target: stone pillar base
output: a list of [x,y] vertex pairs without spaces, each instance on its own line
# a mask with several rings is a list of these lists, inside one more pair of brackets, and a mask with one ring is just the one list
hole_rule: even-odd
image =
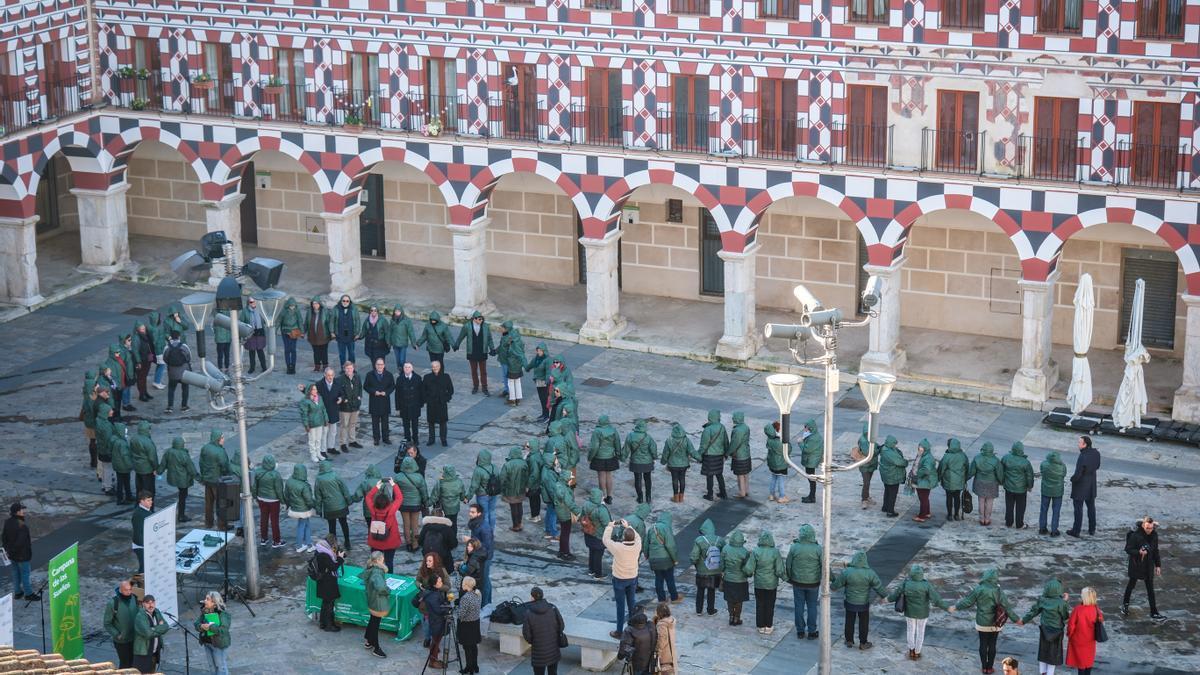
[[332,290],[326,297],[329,303],[335,305],[339,302],[342,295],[348,295],[355,304],[361,304],[369,298],[370,291],[368,287],[361,284],[351,288],[340,290]]
[[755,333],[738,338],[722,337],[717,344],[714,354],[719,358],[738,361],[745,361],[756,355],[762,344]]
[[1193,387],[1183,386],[1175,392],[1172,411],[1172,420],[1196,424],[1200,424],[1200,387]]
[[1022,368],[1018,370],[1013,379],[1011,394],[1013,399],[1043,403],[1049,399],[1052,388],[1058,380],[1059,365],[1051,360],[1042,369],[1032,368]]
[[474,305],[455,305],[450,311],[447,318],[452,318],[465,323],[470,317],[473,312],[478,311],[486,316],[490,316],[496,312],[496,307],[490,300],[485,298],[482,303]]
[[899,375],[906,364],[907,357],[906,351],[896,346],[891,352],[866,352],[860,360],[859,372],[882,372],[894,375]]
[[611,340],[617,337],[628,329],[628,325],[624,317],[617,315],[607,321],[585,322],[579,331],[580,341],[605,345]]

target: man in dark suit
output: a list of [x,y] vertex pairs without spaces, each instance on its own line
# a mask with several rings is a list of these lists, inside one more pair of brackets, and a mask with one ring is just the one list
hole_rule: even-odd
[[330,367],[326,367],[324,371],[324,377],[316,383],[319,395],[326,409],[328,420],[324,435],[326,454],[331,456],[341,454],[337,448],[337,444],[339,413],[339,401],[343,396],[341,381],[335,378],[334,370]]
[[403,364],[401,373],[396,377],[394,398],[396,409],[403,421],[405,444],[419,444],[419,421],[424,403],[422,377],[415,372],[411,363],[407,362]]
[[363,390],[368,396],[368,410],[371,418],[373,439],[376,446],[380,444],[382,438],[383,445],[390,445],[390,427],[389,420],[391,395],[395,387],[395,381],[393,375],[386,369],[384,357],[377,357],[374,362],[374,369],[367,374],[363,384]]
[[1073,503],[1074,519],[1072,528],[1067,531],[1068,536],[1079,538],[1082,525],[1084,507],[1086,506],[1088,521],[1088,535],[1094,535],[1096,528],[1095,502],[1097,491],[1097,473],[1101,463],[1100,453],[1093,447],[1090,436],[1080,436],[1078,443],[1080,454],[1076,463],[1074,473],[1071,477],[1071,498]]

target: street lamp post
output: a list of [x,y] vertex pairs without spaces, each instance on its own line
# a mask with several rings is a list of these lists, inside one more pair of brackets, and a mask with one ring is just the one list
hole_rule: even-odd
[[[874,454],[874,443],[870,444],[865,457],[848,465],[834,466],[833,459],[835,397],[840,387],[840,372],[837,366],[837,336],[840,328],[865,326],[879,314],[870,310],[866,319],[845,323],[838,309],[823,309],[818,301],[802,286],[796,286],[795,294],[801,304],[801,322],[795,325],[767,324],[763,332],[767,338],[779,337],[789,339],[789,349],[797,363],[825,366],[824,405],[824,448],[821,474],[810,475],[792,461],[789,448],[788,427],[791,408],[801,391],[803,380],[799,375],[777,374],[767,377],[767,384],[781,414],[781,431],[784,436],[784,455],[788,464],[802,476],[823,486],[822,495],[823,540],[820,615],[820,653],[819,672],[823,675],[832,675],[832,655],[830,577],[830,556],[832,540],[832,488],[834,472],[853,470],[870,461]],[[866,372],[858,374],[858,382],[869,408],[869,437],[873,439],[875,419],[897,378],[889,373]],[[878,283],[871,279],[863,296],[863,304],[869,309],[879,302]],[[796,343],[812,339],[820,348],[820,353],[811,359],[800,353]]]

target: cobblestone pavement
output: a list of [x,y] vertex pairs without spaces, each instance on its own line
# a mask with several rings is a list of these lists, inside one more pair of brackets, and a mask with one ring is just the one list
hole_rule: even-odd
[[[834,568],[839,570],[856,550],[866,550],[884,582],[893,583],[910,562],[919,562],[945,599],[961,599],[986,567],[999,567],[1003,587],[1023,613],[1040,594],[1045,577],[1057,575],[1075,598],[1084,585],[1097,586],[1112,640],[1101,647],[1098,673],[1199,672],[1197,574],[1200,569],[1196,451],[1182,446],[1101,437],[1100,529],[1095,537],[1050,539],[1036,535],[1037,487],[1030,500],[1032,529],[982,528],[975,519],[945,523],[940,490],[932,494],[935,518],[921,525],[912,521],[916,498],[901,495],[902,517],[893,521],[859,507],[859,474],[841,474],[835,488]],[[89,658],[113,658],[98,616],[116,581],[134,568],[129,548],[129,512],[102,495],[91,471],[77,414],[82,371],[98,363],[117,332],[130,330],[134,317],[178,298],[178,289],[114,281],[0,326],[0,401],[4,401],[0,500],[25,502],[35,539],[34,584],[44,581],[46,560],[72,542],[80,542],[85,629]],[[701,521],[712,517],[722,535],[736,525],[752,541],[769,530],[784,551],[803,522],[820,529],[819,507],[794,501],[785,505],[767,502],[762,427],[776,415],[761,372],[730,369],[685,360],[577,345],[554,344],[574,370],[580,398],[581,434],[585,440],[598,416],[606,413],[624,435],[637,417],[649,419],[649,430],[660,443],[678,420],[696,440],[707,409],[745,410],[755,456],[751,501],[704,502],[698,468],[691,469],[685,502],[668,502],[669,477],[655,472],[655,513],[670,512],[685,556]],[[358,630],[322,634],[303,614],[303,558],[289,548],[260,550],[265,597],[251,604],[256,617],[232,603],[234,673],[350,672],[377,669],[419,672],[425,657],[418,641],[384,643],[388,661],[378,661],[362,650]],[[957,436],[972,455],[988,440],[1003,454],[1014,441],[1022,440],[1035,467],[1052,448],[1074,463],[1074,436],[1041,426],[1039,413],[896,392],[882,414],[881,436],[894,433],[910,458],[919,439],[928,437],[939,456],[948,436]],[[790,592],[780,593],[773,636],[727,626],[724,611],[711,618],[693,613],[694,573],[677,572],[686,601],[677,606],[682,673],[803,673],[816,662],[817,642],[794,639]],[[498,513],[498,553],[493,572],[496,600],[526,596],[530,585],[541,585],[566,616],[614,621],[610,585],[587,578],[584,562],[560,563],[536,525],[510,533],[507,508]],[[969,618],[934,611],[920,665],[904,660],[904,622],[887,605],[873,608],[870,651],[848,650],[835,639],[835,670],[839,673],[977,673],[976,640]],[[488,447],[495,455],[538,434],[535,405],[508,408],[500,399],[472,395],[465,359],[460,352],[447,357],[457,393],[451,404],[450,448],[431,448],[429,476],[449,462],[468,475],[478,450]],[[248,386],[251,460],[271,451],[284,475],[307,457],[295,410],[295,384],[312,377],[310,353],[302,343],[297,376],[276,372]],[[1140,587],[1128,619],[1117,613],[1124,582],[1123,532],[1145,513],[1162,521],[1164,572],[1157,588],[1166,623],[1152,623]],[[195,390],[190,413],[163,414],[165,391],[152,391],[156,398],[126,417],[151,421],[160,450],[181,434],[195,454],[213,427],[232,435],[232,417],[211,412]],[[836,410],[835,449],[845,459],[865,417],[865,403],[845,381]],[[368,446],[334,462],[343,478],[353,487],[371,462],[389,472],[394,448],[372,447],[365,415],[359,431]],[[1000,638],[1000,655],[1016,655],[1029,672],[1036,672],[1037,628],[1010,626]],[[529,673],[528,662],[498,653],[495,638],[480,649],[483,673]],[[40,646],[38,607],[16,603],[17,646]],[[810,381],[795,408],[799,422],[820,413],[821,385]],[[635,502],[629,473],[618,474],[614,515],[631,513]],[[181,610],[192,616],[200,589],[221,585],[215,573],[182,589]],[[163,666],[169,672],[184,671],[184,643],[172,634]],[[365,528],[352,509],[356,563],[363,559]],[[653,604],[652,575],[644,568],[639,602]],[[578,648],[568,648],[562,672],[580,672]],[[231,549],[230,570],[238,581],[241,568],[241,539]],[[841,595],[834,595],[834,638],[841,636]],[[416,557],[399,552],[397,570],[415,571]],[[594,484],[594,473],[580,468],[581,487]],[[172,500],[174,491],[160,482],[160,502]],[[203,654],[192,644],[193,666],[203,665]],[[804,486],[793,476],[788,489],[793,495]],[[410,357],[422,368],[428,365],[423,352]],[[294,526],[284,518],[284,539],[290,539]],[[581,559],[584,545],[572,542]]]

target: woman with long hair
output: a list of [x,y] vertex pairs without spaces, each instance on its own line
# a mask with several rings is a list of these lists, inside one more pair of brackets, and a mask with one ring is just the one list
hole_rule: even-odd
[[678,672],[678,655],[676,644],[675,618],[671,615],[670,604],[664,601],[657,604],[654,621],[656,630],[658,666],[658,675],[673,675]]
[[386,654],[381,649],[379,643],[379,628],[383,617],[387,616],[391,608],[390,591],[387,585],[385,556],[382,551],[374,550],[371,554],[365,567],[358,576],[363,581],[366,600],[370,616],[364,635],[364,647],[372,651],[373,655],[380,658],[386,658]]
[[219,675],[228,675],[227,651],[231,643],[230,630],[230,620],[221,594],[216,591],[209,591],[204,598],[201,613],[194,623],[214,671]]

